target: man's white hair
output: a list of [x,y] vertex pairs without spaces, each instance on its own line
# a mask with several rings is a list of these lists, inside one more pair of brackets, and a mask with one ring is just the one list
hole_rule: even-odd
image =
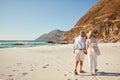
[[83,31],[80,31],[80,35],[81,35],[86,32]]

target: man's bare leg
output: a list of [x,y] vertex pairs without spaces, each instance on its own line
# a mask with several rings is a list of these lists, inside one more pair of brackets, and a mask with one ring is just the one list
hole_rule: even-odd
[[76,61],[75,66],[74,74],[75,73],[77,75],[78,75],[77,70],[77,68],[79,61]]
[[83,65],[83,61],[80,61],[80,73],[81,73],[85,72],[82,70]]

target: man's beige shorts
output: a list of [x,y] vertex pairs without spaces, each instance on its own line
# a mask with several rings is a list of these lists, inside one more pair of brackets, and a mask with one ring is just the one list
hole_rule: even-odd
[[84,54],[83,50],[75,50],[75,57],[76,61],[83,61],[84,59]]

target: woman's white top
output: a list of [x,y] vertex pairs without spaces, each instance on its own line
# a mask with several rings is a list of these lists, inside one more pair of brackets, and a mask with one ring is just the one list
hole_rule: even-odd
[[87,48],[88,46],[87,51],[89,55],[91,53],[92,55],[92,48],[98,48],[98,47],[97,39],[95,38],[89,38],[91,39],[87,39],[86,42],[86,46]]

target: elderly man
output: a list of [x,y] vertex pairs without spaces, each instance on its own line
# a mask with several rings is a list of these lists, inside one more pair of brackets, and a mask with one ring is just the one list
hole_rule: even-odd
[[75,39],[74,46],[75,60],[76,58],[75,67],[74,74],[77,75],[78,75],[77,70],[78,63],[80,62],[80,73],[84,73],[84,71],[82,69],[84,57],[84,53],[86,53],[85,40],[86,35],[84,31],[81,31],[79,36]]

